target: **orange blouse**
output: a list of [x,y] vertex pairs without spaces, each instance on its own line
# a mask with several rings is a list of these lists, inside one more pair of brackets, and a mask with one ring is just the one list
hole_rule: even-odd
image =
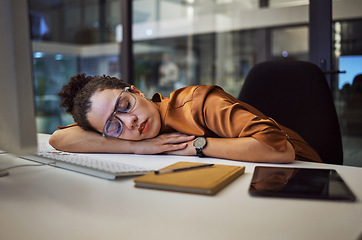
[[252,106],[240,101],[227,93],[220,87],[212,85],[200,85],[181,88],[171,93],[170,97],[164,97],[158,93],[153,96],[152,101],[156,103],[160,108],[160,112],[162,121],[161,133],[171,132],[175,131],[190,135],[210,137],[220,137],[231,138],[252,137],[275,151],[282,151],[286,150],[286,144],[288,140],[293,146],[295,150],[297,160],[316,162],[322,162],[319,156],[316,152],[309,144],[304,141],[302,137],[295,132],[279,124],[272,119],[266,116]]

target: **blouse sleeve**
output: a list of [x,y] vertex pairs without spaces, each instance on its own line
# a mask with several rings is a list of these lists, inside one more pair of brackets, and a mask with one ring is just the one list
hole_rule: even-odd
[[257,110],[249,105],[238,100],[225,92],[220,88],[216,87],[212,92],[211,90],[205,100],[203,110],[203,115],[206,126],[217,135],[221,137],[239,138],[244,137],[252,137],[272,149],[278,151],[286,151],[288,136],[273,119],[267,117]]

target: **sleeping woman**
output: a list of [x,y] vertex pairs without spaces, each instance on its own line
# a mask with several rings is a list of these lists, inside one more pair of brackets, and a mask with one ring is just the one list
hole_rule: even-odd
[[217,86],[213,85],[205,85],[191,86],[179,89],[171,93],[170,97],[165,97],[158,93],[154,94],[152,99],[147,99],[143,93],[134,86],[118,78],[107,76],[87,76],[83,74],[77,74],[71,78],[58,95],[62,98],[61,105],[74,118],[75,124],[63,127],[53,133],[49,141],[52,146],[59,150],[73,152],[95,152],[147,154],[168,154],[207,157],[212,157],[252,162],[288,163],[298,160],[317,162],[322,162],[316,151],[295,132],[279,124],[253,107],[236,99]]

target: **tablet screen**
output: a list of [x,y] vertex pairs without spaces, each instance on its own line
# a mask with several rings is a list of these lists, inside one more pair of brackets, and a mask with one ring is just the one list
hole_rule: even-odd
[[355,196],[337,172],[335,169],[321,169],[299,168],[269,167],[257,166],[256,165],[249,189],[249,194],[256,196],[267,196],[282,197],[299,198],[322,199],[338,200],[355,201]]

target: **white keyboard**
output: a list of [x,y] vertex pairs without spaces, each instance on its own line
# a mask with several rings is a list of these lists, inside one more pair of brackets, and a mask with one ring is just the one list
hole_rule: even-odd
[[39,157],[35,156],[32,160],[49,164],[50,162],[54,161],[54,164],[50,165],[90,175],[108,179],[113,179],[119,176],[123,176],[142,175],[154,170],[152,170],[136,166],[129,164],[122,163],[109,160],[99,159],[95,157],[88,155],[83,155],[75,153],[71,153],[59,151],[56,150],[47,144],[39,144],[38,149],[38,155]]

